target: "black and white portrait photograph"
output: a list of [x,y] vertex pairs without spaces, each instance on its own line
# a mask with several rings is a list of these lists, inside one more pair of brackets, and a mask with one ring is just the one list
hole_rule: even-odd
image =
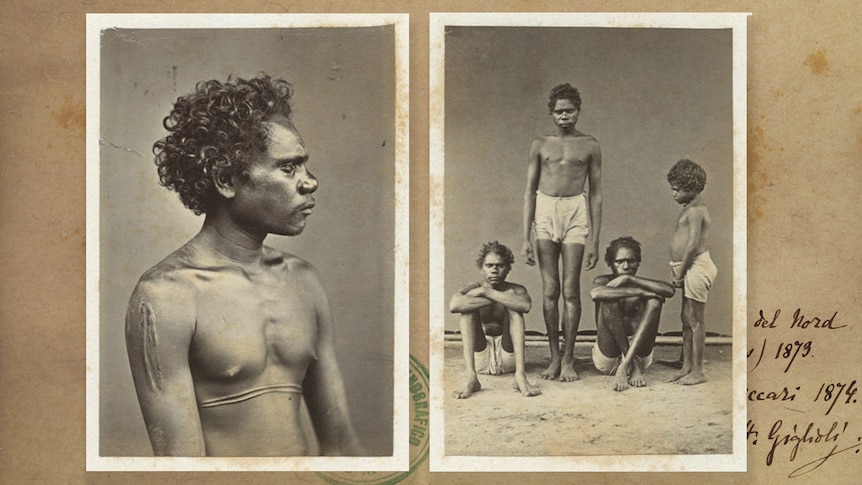
[[745,14],[570,14],[433,14],[431,20],[431,130],[430,363],[433,409],[431,471],[744,470],[745,310]]
[[87,463],[90,470],[396,470],[406,467],[408,330],[407,187],[407,15],[88,15],[87,197],[88,315]]

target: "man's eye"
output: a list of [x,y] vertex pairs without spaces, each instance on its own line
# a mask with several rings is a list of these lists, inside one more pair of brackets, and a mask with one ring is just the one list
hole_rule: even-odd
[[287,165],[286,165],[281,168],[282,170],[283,171],[289,175],[293,175],[296,171],[296,167],[297,168],[295,164],[289,164]]

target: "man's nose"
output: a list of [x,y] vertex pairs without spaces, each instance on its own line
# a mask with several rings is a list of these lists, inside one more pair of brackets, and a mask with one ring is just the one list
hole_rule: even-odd
[[302,194],[307,194],[312,193],[316,191],[319,185],[317,178],[309,171],[306,171],[306,175],[299,188]]

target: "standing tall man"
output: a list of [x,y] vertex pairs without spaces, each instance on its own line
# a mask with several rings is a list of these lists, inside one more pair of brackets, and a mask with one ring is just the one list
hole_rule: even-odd
[[[587,255],[586,270],[592,269],[597,261],[602,209],[601,188],[601,152],[599,144],[593,137],[582,133],[575,128],[580,113],[581,99],[577,89],[566,83],[553,88],[549,97],[548,107],[557,129],[556,134],[536,138],[532,143],[529,156],[523,215],[524,256],[527,264],[535,265],[535,258],[531,235],[535,233],[536,248],[543,285],[543,312],[551,353],[551,364],[542,374],[543,379],[558,378],[565,382],[577,380],[578,376],[574,368],[574,346],[581,314],[580,277],[587,237],[591,243]],[[563,328],[565,341],[564,355],[560,355],[559,332],[559,300],[561,293],[559,262],[562,257]],[[584,193],[584,187],[589,180],[589,202]]]
[[137,394],[155,455],[194,456],[290,456],[311,454],[314,440],[305,434],[301,419],[301,402],[305,399],[321,455],[353,455],[362,453],[349,417],[345,391],[334,348],[334,327],[328,300],[315,268],[303,259],[262,245],[267,234],[300,235],[313,210],[318,180],[307,170],[308,155],[303,141],[290,119],[291,86],[285,81],[264,75],[248,80],[199,82],[194,93],[179,98],[163,124],[170,134],[153,145],[161,184],[177,192],[184,205],[197,214],[206,214],[202,229],[194,238],[145,273],[140,279],[130,299],[126,321],[126,343]]

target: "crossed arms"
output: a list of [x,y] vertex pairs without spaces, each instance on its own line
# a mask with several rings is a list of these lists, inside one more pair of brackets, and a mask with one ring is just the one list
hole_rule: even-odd
[[451,313],[470,313],[497,302],[510,310],[522,313],[528,313],[532,307],[531,299],[525,288],[521,285],[505,282],[505,290],[497,290],[485,285],[481,281],[463,286],[450,300],[449,309]]
[[604,275],[595,278],[593,287],[590,294],[592,299],[597,302],[610,301],[633,297],[652,298],[657,298],[662,301],[673,296],[675,292],[674,288],[666,282],[644,278],[633,275],[620,275],[615,277],[611,275]]

